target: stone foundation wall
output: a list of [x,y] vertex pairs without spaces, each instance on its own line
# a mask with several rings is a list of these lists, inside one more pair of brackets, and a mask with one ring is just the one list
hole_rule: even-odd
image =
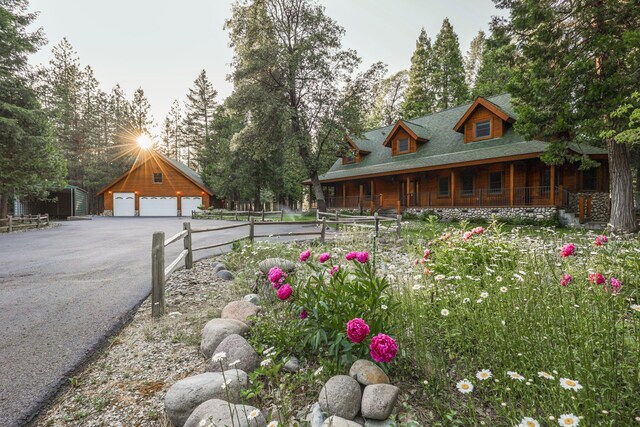
[[461,220],[475,218],[491,219],[493,217],[509,219],[540,221],[548,221],[557,219],[557,207],[507,207],[491,208],[487,207],[477,208],[470,207],[468,208],[410,208],[405,211],[407,212],[419,215],[424,215],[433,214],[444,219],[450,219]]
[[601,192],[585,192],[581,193],[569,193],[569,197],[568,210],[575,213],[577,217],[579,213],[579,197],[584,194],[585,198],[590,196],[592,201],[591,206],[591,216],[590,221],[597,222],[609,222],[610,216],[610,198],[609,193]]
[[103,216],[113,216],[113,211],[111,210],[104,210],[103,212]]

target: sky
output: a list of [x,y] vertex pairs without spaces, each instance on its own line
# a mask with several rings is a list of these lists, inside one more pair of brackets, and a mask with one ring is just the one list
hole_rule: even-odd
[[[232,0],[30,0],[30,10],[41,12],[34,26],[43,28],[49,43],[29,59],[32,64],[45,64],[52,58],[51,49],[66,37],[78,53],[82,66],[90,65],[103,90],[109,92],[118,82],[130,99],[137,87],[142,87],[150,102],[156,126],[160,125],[175,98],[182,104],[187,92],[200,71],[204,68],[221,101],[232,92],[233,86],[227,79],[233,54],[224,25],[231,12]],[[362,59],[364,68],[377,61],[387,63],[390,74],[407,68],[421,28],[425,28],[430,38],[434,40],[444,18],[448,17],[459,37],[462,53],[466,52],[473,37],[481,30],[487,32],[491,16],[499,14],[491,0],[319,0],[326,9],[326,13],[346,30],[343,47],[357,50]]]

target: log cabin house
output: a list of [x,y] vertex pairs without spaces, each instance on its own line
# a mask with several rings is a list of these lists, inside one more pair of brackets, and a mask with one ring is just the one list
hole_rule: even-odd
[[399,120],[394,124],[365,132],[360,138],[345,136],[348,149],[320,179],[324,189],[328,209],[395,210],[399,211],[431,209],[447,217],[447,211],[454,217],[465,217],[459,213],[472,210],[470,216],[482,216],[477,213],[496,213],[500,216],[517,216],[529,212],[551,217],[556,215],[557,208],[567,208],[585,197],[590,204],[591,194],[599,194],[603,206],[598,214],[605,222],[608,218],[608,166],[606,150],[583,144],[569,144],[568,149],[577,155],[590,157],[599,163],[599,167],[580,172],[576,164],[548,165],[539,159],[549,143],[535,139],[527,140],[516,132],[513,125],[518,120],[507,93],[487,98],[478,97],[474,102],[410,120]]
[[103,194],[105,216],[191,216],[191,212],[201,206],[209,208],[213,194],[197,173],[182,163],[153,150],[142,150],[131,169],[100,190],[97,194]]

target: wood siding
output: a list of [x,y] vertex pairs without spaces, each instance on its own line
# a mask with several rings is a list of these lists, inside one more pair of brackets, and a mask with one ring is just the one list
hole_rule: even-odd
[[[464,124],[464,142],[466,143],[475,141],[502,137],[504,134],[504,121],[485,107],[480,105],[476,109],[469,117]],[[474,124],[478,122],[486,121],[487,120],[491,120],[491,134],[487,137],[475,139]]]
[[[210,204],[210,198],[208,194],[168,163],[159,157],[154,157],[136,169],[127,176],[113,184],[104,191],[104,210],[113,210],[113,193],[118,192],[132,192],[136,194],[135,207],[137,212],[139,209],[139,200],[140,196],[154,196],[177,197],[180,205],[180,197],[185,196],[198,196],[202,197],[203,204],[207,209]],[[153,173],[163,173],[163,180],[162,184],[153,184]]]
[[[408,132],[401,128],[399,128],[393,137],[392,144],[392,156],[413,153],[417,150],[417,143],[415,139],[410,136]],[[409,140],[409,151],[400,153],[398,150],[398,140],[406,138]]]

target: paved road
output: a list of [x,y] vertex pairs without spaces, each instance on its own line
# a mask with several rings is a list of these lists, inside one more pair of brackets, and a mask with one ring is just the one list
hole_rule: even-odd
[[[63,222],[57,227],[44,230],[0,235],[0,427],[11,427],[25,425],[67,379],[75,369],[85,361],[107,336],[113,333],[150,292],[150,255],[151,239],[153,231],[165,231],[167,238],[181,230],[183,218],[97,218],[90,221]],[[219,232],[194,235],[194,245],[220,243],[248,233],[247,227]],[[257,234],[310,230],[309,226],[274,226],[260,227]],[[192,221],[194,228],[222,225],[227,221]],[[182,248],[178,242],[167,248],[166,257],[173,259]],[[199,257],[211,255],[210,251],[197,253]]]

